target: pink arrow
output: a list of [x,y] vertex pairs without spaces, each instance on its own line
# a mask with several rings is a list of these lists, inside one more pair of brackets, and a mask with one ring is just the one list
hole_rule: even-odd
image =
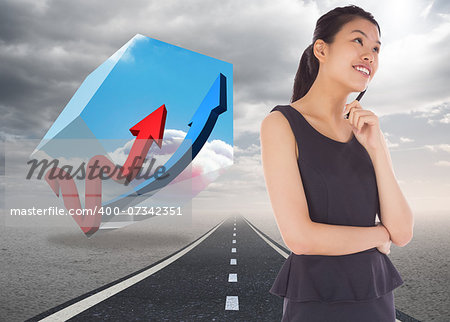
[[70,211],[72,216],[85,234],[90,236],[98,230],[101,222],[101,217],[102,213],[100,212],[102,195],[102,179],[100,176],[102,169],[110,169],[114,173],[102,172],[102,174],[107,176],[120,183],[127,184],[133,180],[140,170],[147,154],[154,141],[161,149],[167,111],[164,104],[132,127],[129,131],[136,137],[126,161],[122,167],[118,171],[115,165],[105,156],[101,155],[97,155],[91,158],[88,163],[86,172],[87,174],[85,182],[85,209],[91,209],[91,214],[76,215],[76,211],[81,212],[81,206],[78,193],[77,188],[71,175],[60,168],[55,167],[46,172],[45,179],[58,197],[61,190],[65,207]]

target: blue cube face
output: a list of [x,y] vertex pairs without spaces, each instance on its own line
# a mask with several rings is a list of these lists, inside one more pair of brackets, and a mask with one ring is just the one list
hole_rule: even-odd
[[[64,202],[74,207],[112,206],[120,209],[141,204],[158,192],[163,199],[165,190],[170,191],[171,201],[187,202],[218,177],[225,167],[233,164],[233,69],[232,64],[151,38],[140,35],[136,35],[87,77],[33,152],[32,158],[39,155],[51,160],[60,160],[59,170],[68,162],[74,170],[86,165],[85,176],[72,177],[73,184],[62,183],[56,176],[48,182],[56,194],[60,188],[64,198],[63,186],[72,186],[70,194],[74,194],[74,187],[80,200],[76,205]],[[89,176],[100,171],[102,166],[110,168],[110,176],[104,176],[100,183]],[[97,227],[111,220],[110,215],[96,222]],[[191,187],[173,190],[173,186],[182,184]],[[88,167],[95,164],[100,168],[90,172]],[[97,195],[96,200],[88,200],[93,195]]]

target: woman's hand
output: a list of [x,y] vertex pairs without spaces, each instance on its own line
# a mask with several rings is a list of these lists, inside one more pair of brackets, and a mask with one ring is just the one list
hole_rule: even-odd
[[378,246],[377,247],[378,251],[379,251],[384,254],[388,255],[390,252],[390,248],[392,241],[390,240],[390,236],[388,231],[387,230],[382,224],[381,222],[378,222],[376,226],[382,226],[379,228],[385,229],[389,237],[387,239],[385,242]]
[[353,132],[358,141],[363,145],[368,152],[374,151],[383,148],[382,140],[384,140],[379,126],[379,122],[378,118],[372,111],[363,109],[359,102],[360,101],[355,100],[349,104],[345,104],[344,115],[350,112],[348,120],[351,126],[352,126]]

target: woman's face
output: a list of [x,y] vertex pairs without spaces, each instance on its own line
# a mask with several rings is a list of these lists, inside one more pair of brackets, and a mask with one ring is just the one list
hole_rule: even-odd
[[359,18],[346,23],[336,35],[333,43],[328,45],[328,56],[323,65],[327,75],[333,78],[333,80],[339,82],[350,89],[350,92],[363,91],[374,76],[378,68],[378,57],[381,44],[377,27],[372,23],[365,19]]

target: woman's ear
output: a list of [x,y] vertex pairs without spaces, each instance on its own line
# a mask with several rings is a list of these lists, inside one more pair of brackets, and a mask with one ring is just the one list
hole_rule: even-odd
[[328,51],[328,44],[327,44],[321,39],[317,39],[319,40],[316,40],[313,46],[313,53],[316,58],[321,62],[323,63],[326,59]]

